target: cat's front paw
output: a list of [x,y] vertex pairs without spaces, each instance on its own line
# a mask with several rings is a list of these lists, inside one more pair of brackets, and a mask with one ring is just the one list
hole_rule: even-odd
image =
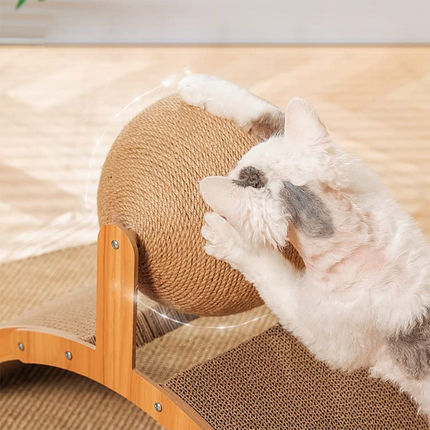
[[178,91],[179,95],[185,103],[202,108],[204,108],[207,101],[207,99],[210,94],[209,88],[214,80],[215,78],[211,76],[202,74],[193,74],[185,77],[179,82],[178,87]]
[[201,231],[203,236],[206,240],[205,250],[207,254],[212,256],[220,260],[225,261],[235,267],[239,264],[244,252],[243,241],[239,233],[226,220],[216,213],[209,212],[204,215],[204,224]]

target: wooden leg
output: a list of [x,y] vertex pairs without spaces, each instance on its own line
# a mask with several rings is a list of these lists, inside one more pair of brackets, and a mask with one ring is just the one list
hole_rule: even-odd
[[114,225],[106,225],[101,228],[98,239],[97,264],[97,300],[96,347],[81,340],[72,334],[55,330],[32,327],[5,327],[0,329],[0,363],[15,360],[25,363],[44,364],[69,370],[95,380],[123,396],[138,406],[166,428],[176,430],[211,429],[207,423],[178,397],[135,370],[135,330],[137,274],[138,254],[135,240],[132,235],[121,227]]

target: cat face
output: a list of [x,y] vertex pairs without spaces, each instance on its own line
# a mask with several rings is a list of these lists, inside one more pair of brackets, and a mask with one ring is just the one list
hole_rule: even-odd
[[291,227],[297,233],[313,239],[324,239],[334,235],[335,225],[332,212],[335,207],[335,193],[328,193],[327,189],[334,190],[347,189],[349,182],[346,167],[349,161],[345,153],[339,150],[332,141],[325,127],[312,107],[302,99],[292,99],[286,110],[284,135],[276,135],[252,148],[240,161],[227,177],[209,177],[200,182],[201,192],[205,200],[213,210],[225,218],[245,237],[257,244],[270,244],[276,247],[284,247]]

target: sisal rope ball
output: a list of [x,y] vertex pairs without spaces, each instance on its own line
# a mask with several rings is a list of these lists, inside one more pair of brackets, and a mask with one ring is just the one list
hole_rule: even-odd
[[[242,275],[227,264],[207,255],[204,251],[204,241],[200,232],[205,212],[210,210],[199,193],[199,181],[209,175],[226,175],[237,163],[241,156],[258,142],[255,137],[240,129],[231,122],[214,116],[199,108],[188,106],[176,96],[171,96],[158,101],[145,109],[127,124],[115,141],[103,166],[98,191],[98,213],[100,225],[116,222],[133,229],[138,237],[139,258],[138,287],[146,295],[157,302],[185,313],[203,316],[225,315],[248,310],[263,303],[254,287],[246,281]],[[300,258],[293,247],[287,247],[285,255],[297,263]]]

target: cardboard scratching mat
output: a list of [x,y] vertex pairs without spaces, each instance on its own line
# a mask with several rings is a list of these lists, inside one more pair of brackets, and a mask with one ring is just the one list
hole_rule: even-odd
[[[96,324],[96,265],[96,249],[94,245],[78,246],[0,265],[3,289],[0,295],[0,324],[7,326],[17,325],[22,326],[42,327],[66,332],[77,336],[83,341],[95,344]],[[144,345],[195,319],[194,316],[167,309],[142,297],[140,291],[137,296],[136,322],[135,333],[137,347]],[[160,314],[168,317],[161,317]]]
[[[98,211],[100,225],[116,222],[135,230],[139,239],[139,288],[152,299],[182,312],[197,315],[225,315],[245,311],[262,304],[261,300],[253,286],[246,282],[243,276],[226,264],[206,255],[203,248],[204,242],[200,234],[204,213],[210,210],[199,194],[199,181],[209,175],[226,175],[250,148],[257,143],[256,138],[238,128],[231,122],[214,116],[198,108],[186,105],[175,95],[157,102],[140,113],[124,128],[114,143],[103,166],[98,192]],[[300,258],[292,246],[285,253],[293,262],[299,262]]]
[[424,417],[417,415],[417,408],[406,395],[390,384],[369,377],[366,370],[349,373],[331,370],[324,364],[315,360],[308,350],[289,333],[277,325],[233,349],[205,363],[194,367],[169,380],[166,385],[184,400],[216,430],[251,429],[283,430],[288,429],[316,429],[323,430],[392,429],[429,430]]

